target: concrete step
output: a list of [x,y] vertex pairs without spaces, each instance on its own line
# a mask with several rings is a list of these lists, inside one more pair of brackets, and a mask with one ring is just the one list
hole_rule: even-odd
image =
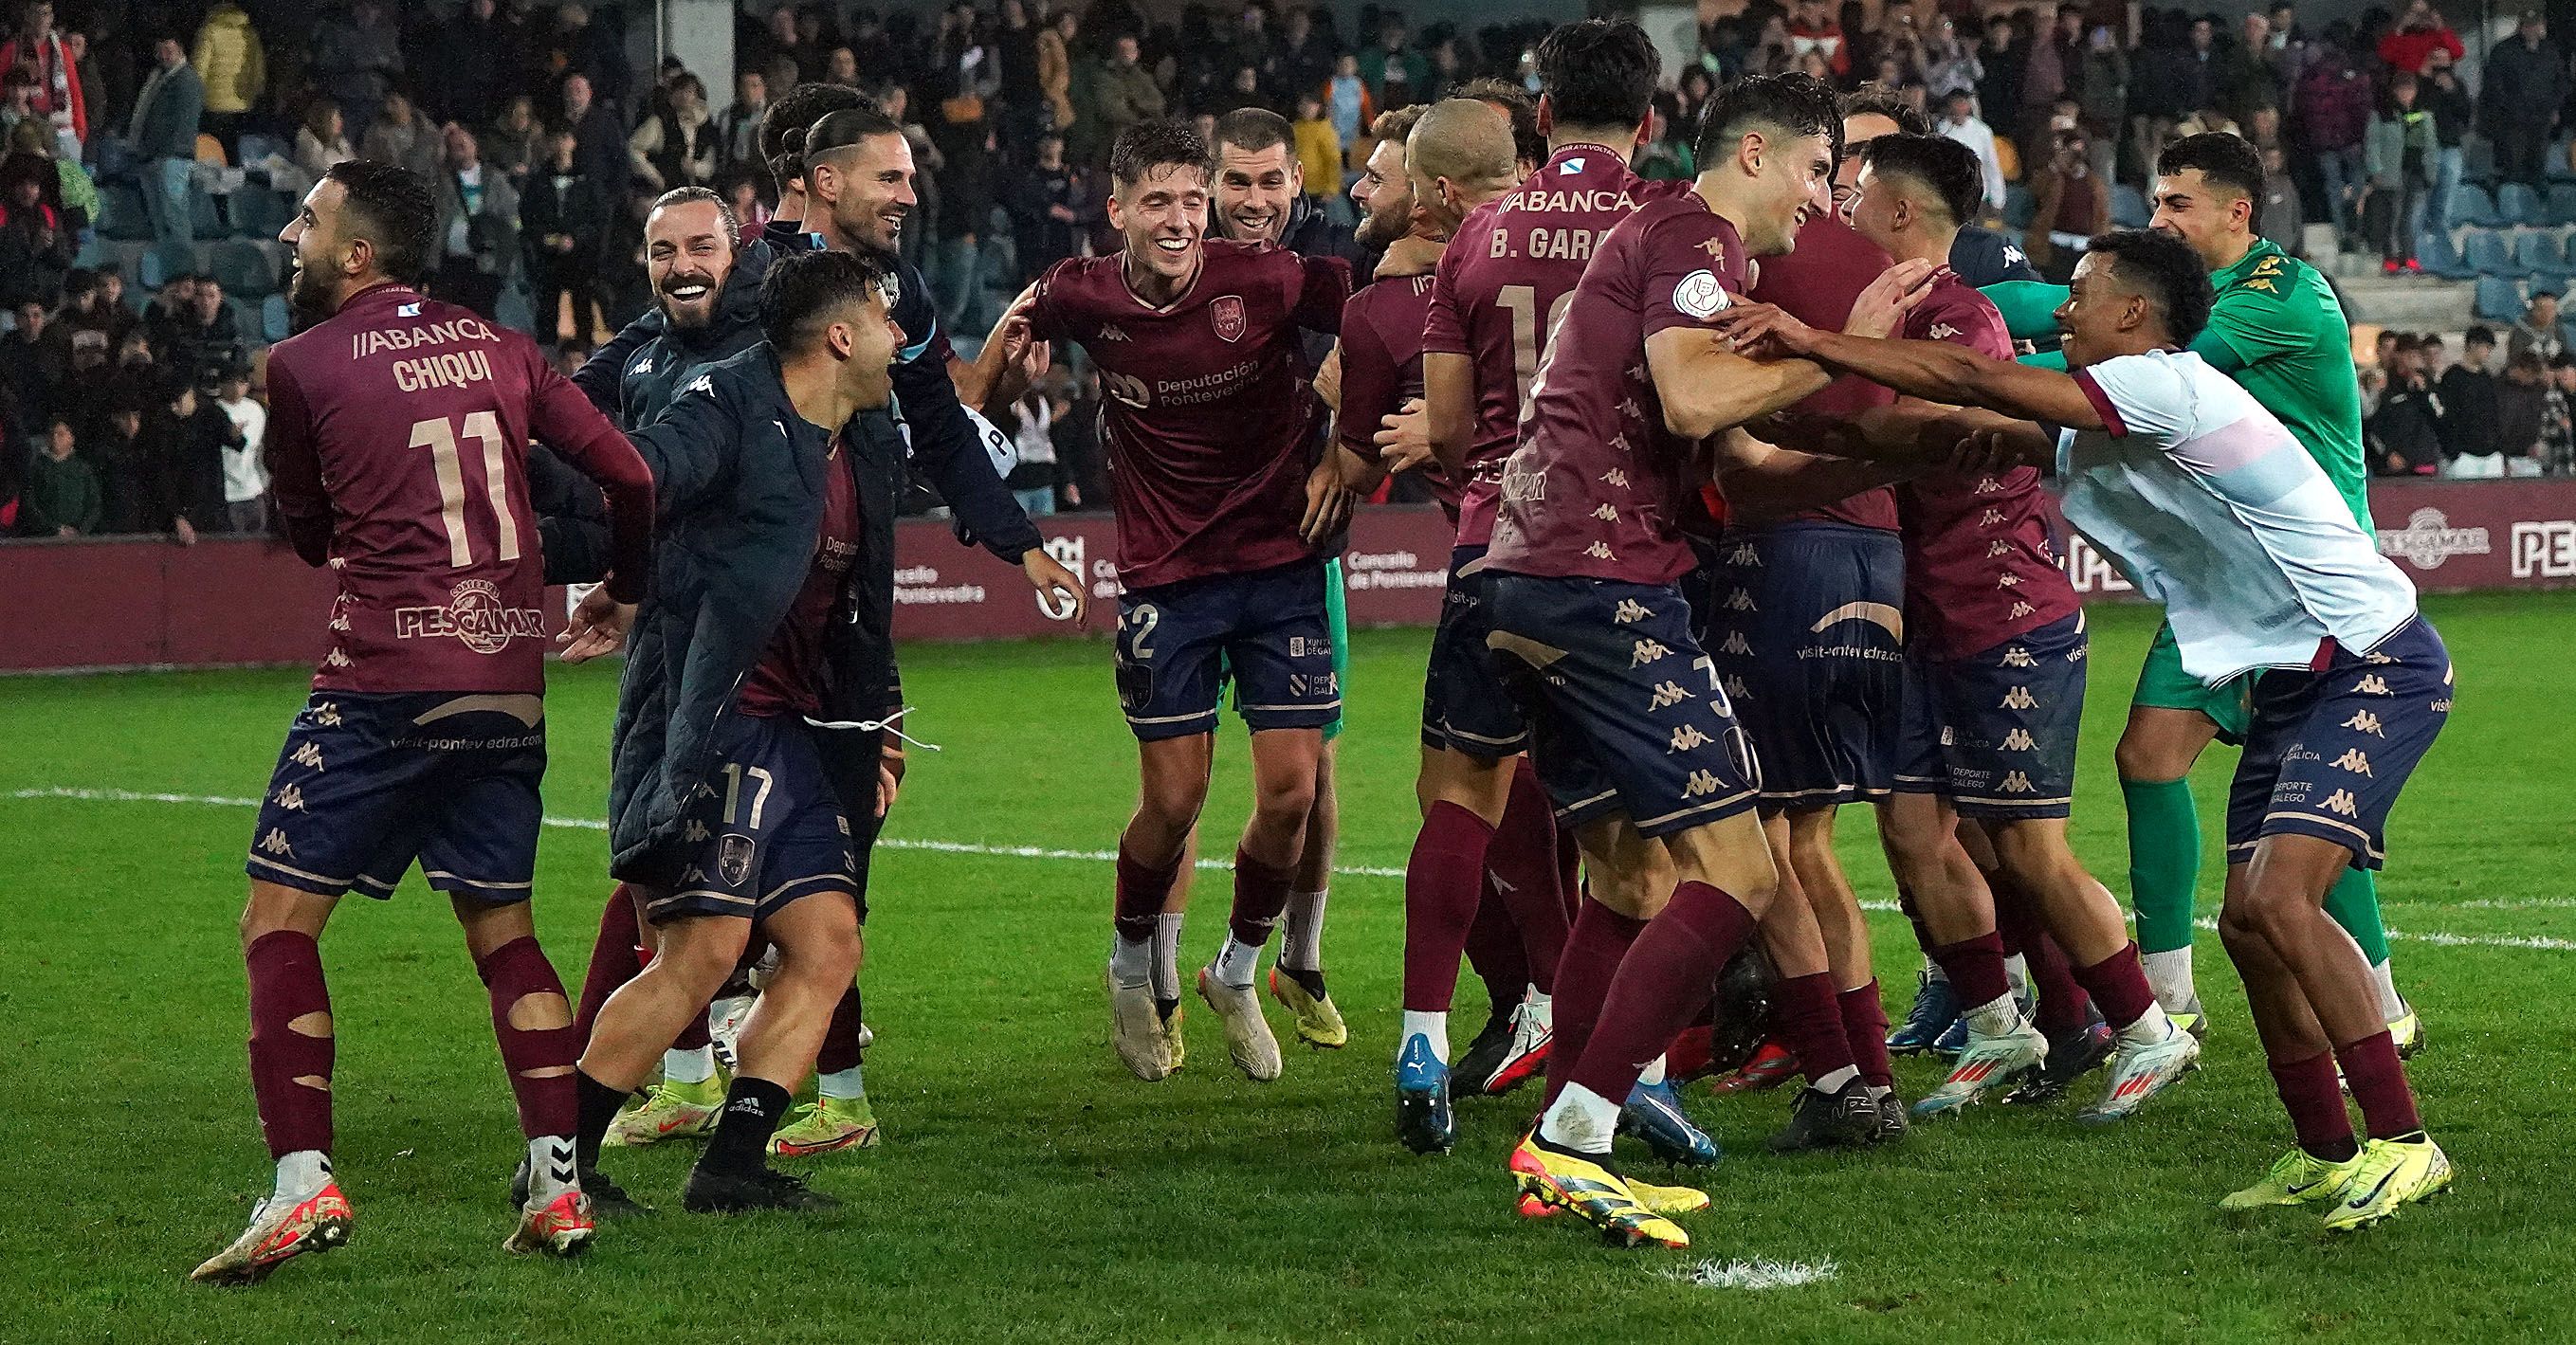
[[2459,331],[2475,323],[2473,284],[2424,276],[2390,276],[2365,274],[2337,276],[2348,320],[2406,331]]

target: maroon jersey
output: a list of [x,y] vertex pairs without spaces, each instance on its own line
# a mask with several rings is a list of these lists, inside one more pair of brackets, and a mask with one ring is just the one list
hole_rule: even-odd
[[[2080,605],[2069,579],[2054,561],[2049,544],[2041,475],[2034,467],[2019,467],[2006,472],[1973,476],[1946,472],[1918,477],[1897,490],[1906,548],[1907,628],[1936,658],[1953,659],[1976,654],[2074,613]],[[1945,270],[1907,317],[1900,335],[1908,339],[1952,342],[1997,360],[2013,359],[2013,343],[2000,312],[1980,291]]]
[[428,300],[409,287],[388,283],[352,296],[333,317],[273,347],[268,376],[272,407],[265,450],[279,505],[300,554],[337,571],[340,590],[330,618],[331,644],[313,682],[322,690],[542,692],[546,634],[539,532],[527,491],[526,446],[540,438],[605,489],[611,508],[614,553],[611,594],[629,602],[642,591],[650,564],[653,483],[631,444],[523,335],[497,328],[464,307]]
[[[1892,264],[1889,256],[1840,219],[1826,216],[1809,220],[1799,229],[1792,253],[1762,259],[1749,298],[1778,306],[1810,327],[1838,331],[1844,327],[1856,298]],[[1796,405],[1796,410],[1835,419],[1893,402],[1896,394],[1857,375],[1844,375]],[[1788,515],[1788,520],[1826,520],[1889,531],[1899,528],[1896,507],[1890,490],[1881,487],[1829,505]]]
[[[1337,437],[1342,445],[1368,462],[1377,462],[1380,450],[1374,438],[1386,418],[1423,393],[1422,357],[1425,316],[1431,302],[1433,275],[1426,273],[1380,278],[1354,294],[1344,307],[1340,333],[1341,400],[1337,415]],[[1458,510],[1458,490],[1435,471],[1429,477],[1434,494],[1455,520]]]
[[1695,563],[1679,525],[1697,490],[1690,443],[1670,434],[1646,359],[1646,339],[1668,328],[1703,325],[1743,291],[1746,252],[1734,229],[1694,194],[1646,203],[1611,230],[1574,291],[1533,387],[1519,445],[1506,462],[1488,562],[1501,571],[1552,577],[1582,576],[1657,585],[1672,583]]
[[1303,378],[1299,330],[1335,332],[1351,287],[1348,263],[1334,258],[1308,259],[1273,245],[1207,239],[1201,270],[1184,295],[1166,307],[1149,306],[1128,288],[1120,256],[1068,259],[1052,267],[1040,281],[1030,314],[1036,339],[1079,341],[1103,373],[1103,428],[1117,528],[1119,578],[1131,590],[1205,575],[1250,572],[1311,557],[1314,551],[1298,536],[1316,401]]
[[1635,176],[1622,153],[1596,143],[1564,145],[1513,191],[1468,213],[1439,262],[1423,344],[1424,351],[1472,357],[1477,398],[1475,437],[1466,458],[1469,480],[1462,485],[1458,545],[1484,545],[1490,540],[1504,461],[1514,449],[1534,376],[1550,352],[1552,335],[1588,262],[1610,230],[1645,201],[1688,192],[1689,182],[1649,182]]
[[803,583],[759,661],[743,680],[736,704],[742,714],[766,717],[819,713],[824,659],[824,633],[861,543],[859,511],[848,457],[836,435],[826,458],[825,507],[814,558]]

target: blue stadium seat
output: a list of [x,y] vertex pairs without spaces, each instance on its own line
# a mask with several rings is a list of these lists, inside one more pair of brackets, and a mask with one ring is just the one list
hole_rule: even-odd
[[2502,222],[2494,202],[2485,189],[2473,183],[2462,183],[2452,188],[2445,217],[2454,223],[2493,227]]
[[2466,231],[2462,255],[2464,264],[2470,271],[2483,275],[2518,277],[2522,272],[2504,235],[2492,229],[2472,228]]
[[291,143],[272,136],[254,132],[245,132],[240,138],[238,145],[238,160],[245,167],[255,164],[272,155],[292,159]]
[[2141,228],[2146,226],[2152,217],[2152,212],[2143,193],[2134,187],[2126,185],[2114,186],[2111,196],[2111,212],[2114,225],[2123,228]]
[[2576,182],[2554,181],[2549,184],[2545,200],[2545,213],[2550,226],[2576,225]]
[[263,339],[272,344],[285,339],[291,332],[289,307],[282,295],[270,295],[261,302],[261,326]]
[[2023,185],[2017,183],[2007,186],[2007,197],[2003,211],[2004,222],[2009,229],[2016,230],[2027,229],[2035,212],[2035,199],[2031,191]]
[[2541,199],[2537,191],[2527,183],[2507,182],[2499,188],[2496,199],[2498,212],[2506,223],[2521,226],[2537,226],[2543,222],[2544,212]]
[[2483,320],[2508,322],[2518,320],[2523,314],[2525,304],[2521,286],[2517,281],[2491,275],[2480,275],[2476,282],[2475,314]]
[[277,269],[266,250],[257,242],[246,239],[229,239],[215,244],[211,250],[209,269],[228,294],[249,301],[258,300],[278,290]]
[[2518,266],[2536,278],[2562,279],[2569,274],[2568,260],[2559,235],[2553,231],[2534,229],[2519,232],[2516,236],[2515,260]]
[[231,230],[224,220],[213,197],[202,185],[192,183],[189,190],[192,235],[199,240],[215,239],[229,236]]
[[2489,138],[2471,133],[2463,142],[2463,176],[2470,180],[2485,181],[2496,177],[2494,148]]
[[149,239],[152,235],[149,218],[139,190],[129,183],[103,183],[99,184],[101,199],[99,230],[106,238],[130,241]]
[[167,281],[169,273],[165,266],[165,261],[157,248],[147,248],[137,256],[134,277],[135,285],[127,287],[129,295],[139,289],[146,293],[157,290]]
[[276,237],[293,218],[295,206],[283,192],[246,184],[231,195],[231,208],[234,230],[241,238],[264,240]]
[[2418,260],[2428,272],[2448,279],[2468,279],[2476,274],[2475,268],[2465,262],[2447,231],[2425,230],[2417,239],[2415,252]]

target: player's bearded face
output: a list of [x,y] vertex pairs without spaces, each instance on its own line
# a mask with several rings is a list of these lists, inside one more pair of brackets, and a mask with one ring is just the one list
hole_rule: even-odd
[[846,150],[834,151],[815,179],[838,232],[862,247],[881,253],[895,253],[909,212],[916,204],[914,162],[909,142],[900,133],[873,136]]
[[1365,213],[1356,230],[1358,241],[1381,249],[1409,231],[1415,210],[1416,198],[1403,161],[1402,146],[1392,141],[1383,142],[1372,152],[1364,173],[1352,189],[1352,197]]
[[347,253],[336,237],[338,209],[346,190],[338,183],[326,180],[309,191],[296,216],[279,235],[292,248],[293,264],[287,298],[302,326],[329,318],[336,309],[335,280],[339,262]]
[[1176,164],[1150,169],[1141,181],[1122,187],[1109,202],[1112,224],[1121,231],[1130,263],[1168,281],[1186,281],[1200,266],[1210,196],[1205,174],[1196,167]]
[[1301,189],[1301,172],[1285,145],[1276,145],[1257,152],[1221,145],[1217,184],[1218,211],[1227,237],[1244,242],[1278,242],[1284,233],[1293,201]]
[[672,328],[699,329],[713,321],[734,257],[734,241],[724,236],[721,213],[712,202],[688,202],[656,211],[647,227],[648,276],[658,304]]

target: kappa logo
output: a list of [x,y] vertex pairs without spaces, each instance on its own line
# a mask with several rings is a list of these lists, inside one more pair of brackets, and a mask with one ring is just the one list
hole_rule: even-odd
[[1727,565],[1760,568],[1762,564],[1757,548],[1751,542],[1744,542],[1736,545],[1727,557]]
[[2394,656],[2378,652],[2373,652],[2364,656],[2364,663],[2375,665],[2389,665],[2400,661]]
[[2007,590],[2018,587],[2022,581],[2019,575],[2009,572],[2004,572],[1998,576],[1997,582],[1999,588]]
[[1701,747],[1713,740],[1703,733],[1696,724],[1684,724],[1671,732],[1668,748],[1668,754]]
[[2366,710],[2357,711],[2351,718],[2343,722],[2342,727],[2381,737],[2385,736],[2381,722],[2375,714]]
[[1623,469],[1614,467],[1604,472],[1599,479],[1615,488],[1625,490],[1629,485],[1629,480]]
[[2365,674],[2356,684],[2356,693],[2382,696],[2391,695],[2389,686],[2382,677],[2376,674]]
[[327,624],[330,631],[337,633],[349,633],[352,628],[349,617],[345,609],[336,609]]
[[2375,778],[2367,756],[2357,748],[2350,748],[2331,764],[2348,772],[2361,774],[2366,777]]
[[2017,600],[2011,605],[2008,615],[2008,619],[2015,619],[2032,614],[2035,610],[2034,606],[2027,601]]
[[1996,558],[2004,556],[2010,553],[2011,547],[2010,543],[1999,539],[1990,543],[1986,558]]
[[2036,707],[2037,702],[2025,686],[2016,686],[2011,687],[2001,702],[2001,708],[2020,710],[2028,710]]
[[1622,414],[1631,419],[1644,420],[1644,409],[1632,398],[1623,398],[1619,405],[1619,409]]
[[2321,806],[2326,810],[2348,817],[2358,816],[2359,808],[2357,800],[2348,789],[2336,789],[2324,800]]
[[701,820],[692,817],[684,826],[683,839],[685,843],[697,844],[706,841],[711,833]]
[[2000,481],[1995,477],[1990,475],[1981,477],[1975,484],[1972,492],[1979,495],[1989,495],[2002,493],[2003,487]]
[[1742,700],[1749,698],[1749,688],[1745,679],[1739,674],[1728,674],[1724,679],[1722,689],[1731,700]]
[[1649,376],[1649,369],[1644,363],[1628,366],[1624,372],[1629,379],[1640,382],[1646,381]]
[[1758,609],[1748,590],[1736,587],[1722,605],[1728,609],[1736,611],[1757,611]]
[[1658,711],[1668,708],[1684,700],[1693,699],[1693,694],[1676,681],[1667,680],[1654,688],[1650,700],[1649,711]]
[[353,666],[351,661],[343,650],[335,646],[327,654],[324,660],[325,666],[336,668],[347,668]]
[[2003,738],[2002,746],[2005,750],[2022,751],[2035,750],[2035,742],[2026,728],[2016,727]]
[[322,754],[314,743],[307,741],[300,744],[290,756],[290,760],[318,773],[322,771],[324,766],[324,759]]
[[1719,646],[1719,651],[1738,656],[1750,656],[1753,652],[1751,646],[1740,630],[1731,630]]
[[1614,506],[1605,503],[1596,507],[1592,512],[1592,516],[1601,521],[1608,522],[1615,521],[1619,514]]
[[1133,339],[1115,322],[1102,325],[1095,339],[1105,342],[1128,342]]
[[628,372],[630,376],[640,376],[652,374],[654,367],[654,358],[651,354],[647,354],[632,365]]
[[2005,517],[1999,509],[1989,507],[1981,514],[1979,522],[1981,526],[1998,526],[2005,522]]
[[2036,661],[2025,648],[2012,645],[2002,657],[2001,661],[2004,666],[2026,668],[2036,666]]
[[312,713],[317,724],[324,727],[336,727],[342,724],[342,718],[336,707],[336,702],[321,702],[313,708]]
[[1688,777],[1684,789],[1685,797],[1696,798],[1717,792],[1722,786],[1720,780],[1710,771],[1702,769],[1693,771]]
[[291,783],[282,787],[273,798],[279,807],[287,811],[297,812],[304,811],[306,807],[306,801],[297,785]]
[[1658,661],[1669,656],[1672,650],[1654,639],[1640,638],[1633,643],[1631,669]]
[[1651,610],[1632,598],[1622,598],[1614,612],[1614,623],[1626,624],[1645,619],[1652,615]]
[[2000,786],[2005,793],[2034,793],[2034,787],[2025,772],[2015,770],[2006,774]]
[[1605,542],[1596,540],[1584,550],[1584,554],[1600,560],[1615,560],[1615,555]]
[[1935,341],[1948,341],[1960,334],[1960,329],[1946,322],[1936,322],[1929,330],[1928,339]]
[[[1614,434],[1608,442],[1608,446],[1622,453],[1631,452],[1631,445],[1623,432]],[[1624,474],[1622,474],[1620,484],[1624,489],[1625,483]]]
[[1214,334],[1227,343],[1237,342],[1245,335],[1248,325],[1244,302],[1239,296],[1227,295],[1216,298],[1209,306]]
[[281,828],[271,827],[260,840],[256,848],[274,856],[291,858],[294,854],[291,844]]
[[711,376],[702,374],[687,385],[682,395],[702,395],[713,396],[713,386]]

